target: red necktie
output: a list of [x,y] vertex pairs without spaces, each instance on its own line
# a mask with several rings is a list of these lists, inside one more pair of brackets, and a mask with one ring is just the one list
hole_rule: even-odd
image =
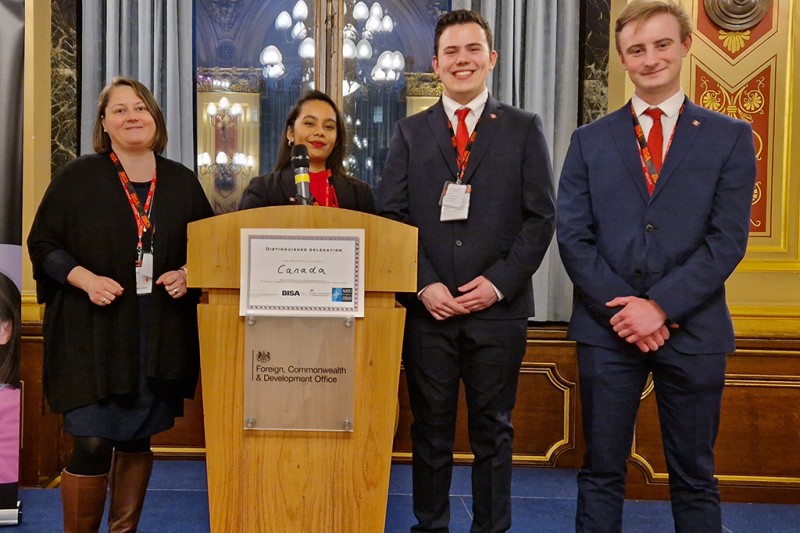
[[456,145],[459,158],[463,156],[465,150],[469,139],[469,135],[466,123],[466,117],[470,110],[469,108],[466,107],[456,110],[456,114],[458,121],[456,132]]
[[660,172],[662,167],[663,147],[663,132],[661,118],[663,112],[658,108],[650,108],[643,112],[652,119],[653,123],[649,131],[647,142],[648,149],[657,172]]

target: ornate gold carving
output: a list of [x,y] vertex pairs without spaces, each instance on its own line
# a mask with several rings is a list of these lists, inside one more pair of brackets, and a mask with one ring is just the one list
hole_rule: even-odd
[[726,30],[737,31],[750,29],[758,24],[765,16],[771,5],[771,0],[704,0],[705,11],[711,21],[716,25]]
[[433,73],[421,72],[409,72],[404,74],[406,85],[406,97],[423,96],[427,96],[440,97],[443,91],[443,86],[437,75]]
[[719,40],[723,40],[723,46],[732,53],[737,53],[746,46],[746,41],[750,40],[750,30],[729,32],[724,30],[719,30]]
[[[766,82],[763,76],[757,80],[755,88],[743,87],[734,93],[730,93],[719,86],[715,89],[709,88],[709,79],[702,75],[700,85],[704,90],[700,97],[701,106],[743,120],[751,124],[754,122],[753,115],[763,114],[766,97],[762,90]],[[756,157],[759,161],[763,156],[764,141],[759,133],[754,129],[753,133],[756,152]],[[760,202],[763,196],[760,184],[757,180],[753,193],[753,206]],[[762,222],[751,219],[751,223],[756,227],[760,226]]]
[[758,87],[751,89],[744,87],[733,94],[720,88],[716,89],[709,88],[709,79],[703,76],[700,83],[704,90],[699,99],[703,107],[726,114],[732,117],[744,120],[752,124],[754,114],[762,114],[766,98],[762,91],[765,81],[763,76],[756,81]]
[[[761,201],[763,197],[763,193],[761,183],[757,180],[754,187],[752,205],[755,205]],[[760,220],[753,220],[751,217],[751,224],[755,227],[760,227],[764,223]]]
[[262,85],[261,69],[255,68],[245,68],[199,67],[197,70],[197,92],[227,92],[250,93],[260,93]]

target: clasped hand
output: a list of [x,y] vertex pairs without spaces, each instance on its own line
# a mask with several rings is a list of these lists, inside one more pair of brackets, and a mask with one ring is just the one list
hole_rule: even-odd
[[667,327],[665,323],[667,318],[666,314],[656,302],[647,299],[631,296],[617,297],[605,304],[608,308],[624,307],[610,319],[610,324],[619,337],[624,339],[629,343],[635,344],[643,352],[657,351],[670,337],[670,328],[678,328],[677,323]]
[[420,299],[427,309],[436,320],[444,320],[453,316],[467,314],[485,309],[497,302],[498,297],[494,287],[490,281],[483,276],[479,276],[458,288],[460,295],[456,297],[452,296],[446,286],[440,282],[433,283],[425,288],[420,295]]
[[[115,280],[105,276],[96,275],[83,267],[78,266],[71,270],[67,278],[68,283],[85,291],[93,304],[100,306],[108,306],[124,293],[124,288]],[[186,273],[181,269],[163,273],[156,281],[156,285],[161,285],[174,300],[187,294]]]

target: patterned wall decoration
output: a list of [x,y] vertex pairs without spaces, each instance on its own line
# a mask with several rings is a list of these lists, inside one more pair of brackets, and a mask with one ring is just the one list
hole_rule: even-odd
[[[778,10],[771,0],[753,0],[745,2],[734,0],[705,0],[697,3],[697,13],[695,37],[709,46],[713,56],[705,56],[704,62],[693,56],[692,78],[692,96],[694,101],[707,108],[744,120],[752,125],[757,156],[757,180],[753,195],[753,205],[750,230],[752,236],[769,237],[773,235],[772,206],[772,191],[774,131],[773,123],[775,110],[773,106],[777,57],[772,53],[765,63],[760,57],[768,40],[778,32]],[[750,70],[743,61],[748,56],[762,64]],[[735,66],[738,71],[731,71],[726,65]],[[754,54],[760,48],[761,52]]]
[[78,152],[78,109],[76,103],[78,99],[78,40],[77,31],[79,7],[76,0],[52,0],[51,39],[51,89],[52,93],[51,102],[51,167],[53,175],[65,164],[76,157]]
[[752,125],[757,158],[757,180],[753,195],[753,205],[751,215],[750,235],[770,236],[771,230],[769,215],[770,194],[768,177],[772,175],[772,152],[768,149],[772,144],[772,131],[770,118],[772,114],[771,103],[773,99],[774,59],[771,64],[762,66],[744,82],[735,87],[728,85],[710,68],[697,61],[693,66],[694,83],[694,93],[693,100],[706,108],[746,121]]
[[[707,4],[723,4],[732,2],[705,2],[706,6],[700,6],[698,13],[695,36],[702,38],[721,53],[732,64],[737,62],[745,56],[761,42],[777,31],[777,26],[775,18],[776,13],[772,2],[766,2],[757,0],[746,2],[749,10],[753,11],[753,19],[749,22],[756,24],[746,29],[744,24],[740,25],[742,29],[730,29],[735,25],[723,23],[725,27],[715,24],[709,15]],[[742,16],[742,20],[748,20],[747,16]],[[755,15],[761,16],[759,20]]]
[[586,124],[605,115],[608,109],[608,83],[609,43],[611,26],[610,17],[610,0],[588,0],[581,3],[581,34],[580,38],[581,54],[581,83],[579,87],[579,116],[580,124]]

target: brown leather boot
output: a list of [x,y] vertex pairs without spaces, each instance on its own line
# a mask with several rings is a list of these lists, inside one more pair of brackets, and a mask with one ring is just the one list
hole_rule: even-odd
[[115,451],[109,480],[110,488],[109,533],[136,532],[139,521],[148,484],[152,469],[153,456],[152,452],[134,453],[124,453]]
[[69,473],[66,469],[62,471],[60,489],[62,501],[65,533],[97,533],[103,516],[107,485],[108,475],[90,476],[76,475]]

